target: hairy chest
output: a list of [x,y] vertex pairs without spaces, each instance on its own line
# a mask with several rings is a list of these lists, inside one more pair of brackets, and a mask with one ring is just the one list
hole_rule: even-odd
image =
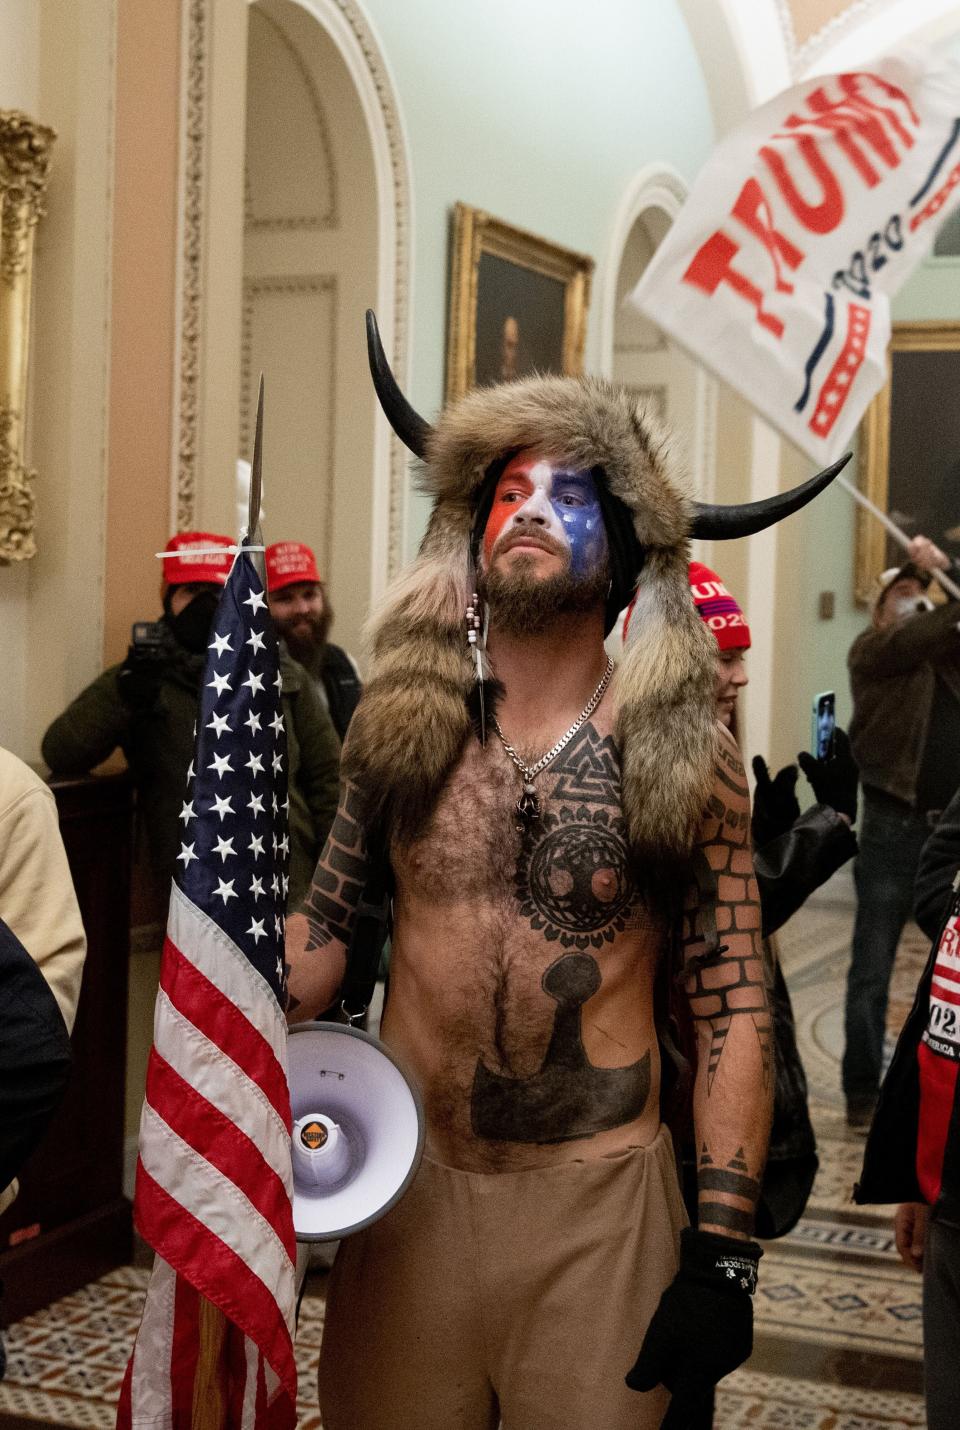
[[498,916],[509,926],[526,929],[555,950],[602,948],[623,932],[648,924],[647,902],[629,855],[621,804],[619,756],[612,736],[588,723],[534,782],[539,810],[537,817],[525,820],[516,808],[523,795],[524,778],[498,742],[471,743],[453,773],[421,838],[392,853],[400,889],[415,900],[432,906],[482,904],[485,917]]

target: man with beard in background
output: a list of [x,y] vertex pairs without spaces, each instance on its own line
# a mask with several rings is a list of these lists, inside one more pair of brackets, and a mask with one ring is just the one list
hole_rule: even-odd
[[307,670],[321,699],[327,708],[339,738],[343,740],[362,691],[360,672],[349,653],[327,640],[334,616],[326,588],[320,577],[312,548],[300,542],[277,542],[268,547],[266,553],[268,600],[278,637],[283,640],[294,659]]
[[[43,737],[42,756],[55,774],[85,774],[121,746],[137,786],[138,813],[142,816],[150,865],[163,887],[189,845],[190,808],[185,802],[188,768],[192,759],[200,689],[217,605],[232,564],[234,550],[228,537],[202,532],[180,532],[167,543],[161,585],[163,618],[157,623],[139,622],[125,661],[106,670],[53,721]],[[300,900],[309,884],[310,873],[336,812],[340,745],[327,714],[300,668],[281,652],[282,703],[289,771],[290,901]],[[229,812],[220,815],[229,825]]]
[[950,560],[930,539],[920,535],[910,541],[907,564],[882,573],[874,600],[871,624],[854,642],[847,657],[854,708],[849,737],[863,788],[863,811],[854,874],[858,901],[845,1005],[845,1048],[841,1070],[849,1126],[868,1129],[880,1084],[888,992],[898,942],[913,905],[914,885],[921,849],[960,784],[960,607],[951,599],[936,609],[926,595],[934,569],[950,570]]

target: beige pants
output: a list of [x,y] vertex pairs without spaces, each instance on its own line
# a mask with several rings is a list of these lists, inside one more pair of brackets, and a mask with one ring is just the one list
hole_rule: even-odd
[[503,1430],[640,1430],[659,1426],[669,1400],[663,1388],[641,1395],[623,1385],[662,1291],[677,1270],[680,1228],[686,1224],[669,1133],[663,1127],[651,1145],[613,1157],[500,1175],[459,1171],[426,1159],[404,1200],[377,1224],[342,1242],[331,1277],[320,1365],[320,1403],[325,1430],[495,1430],[502,1417]]

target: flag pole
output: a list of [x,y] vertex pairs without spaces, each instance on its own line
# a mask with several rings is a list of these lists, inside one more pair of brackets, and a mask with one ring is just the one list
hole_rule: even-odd
[[[202,1295],[198,1295],[198,1353],[194,1379],[191,1420],[191,1430],[228,1430],[226,1423],[226,1407],[221,1380],[221,1370],[224,1342],[227,1332],[227,1321],[224,1312]],[[260,514],[262,483],[262,445],[264,390],[264,378],[261,372],[259,384],[254,446],[249,489],[247,529],[241,545],[263,545],[260,527]],[[263,552],[252,552],[250,555],[265,586],[265,569]]]
[[227,1320],[222,1310],[201,1295],[198,1299],[198,1355],[194,1380],[191,1422],[191,1430],[226,1430],[226,1408],[220,1373]]
[[[264,377],[261,371],[259,382],[255,435],[249,488],[247,528],[242,544],[263,545],[260,517],[262,490],[262,449],[264,394]],[[266,586],[264,557],[262,552],[253,552],[251,556],[262,582]]]
[[[890,517],[841,474],[834,479],[841,486],[865,509],[878,519],[893,539],[905,550],[909,550],[910,538],[894,523]],[[956,600],[960,600],[960,587],[942,571],[934,569],[931,574],[941,587]]]

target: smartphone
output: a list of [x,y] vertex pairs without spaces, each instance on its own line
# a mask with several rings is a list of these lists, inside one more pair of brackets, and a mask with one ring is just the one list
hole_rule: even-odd
[[815,758],[825,760],[831,752],[836,721],[835,714],[835,691],[825,691],[815,696],[812,705],[812,718],[811,751]]

